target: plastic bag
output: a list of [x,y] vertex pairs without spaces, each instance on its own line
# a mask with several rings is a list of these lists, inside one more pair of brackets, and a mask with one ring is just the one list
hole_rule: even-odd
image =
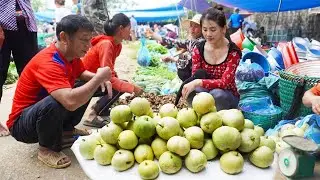
[[236,73],[236,80],[238,81],[255,82],[256,82],[263,78],[265,75],[263,68],[258,64],[256,63],[250,63],[242,62],[238,67]]
[[304,137],[308,139],[313,140],[316,144],[320,145],[320,116],[315,114],[313,115],[311,115],[307,116],[300,121],[297,125],[297,127],[301,127],[304,123],[306,123],[310,126],[309,127],[305,132]]
[[140,40],[141,44],[141,48],[139,49],[138,54],[137,60],[139,65],[142,66],[149,66],[151,63],[151,56],[148,49],[147,48],[146,44],[146,40],[143,36]]

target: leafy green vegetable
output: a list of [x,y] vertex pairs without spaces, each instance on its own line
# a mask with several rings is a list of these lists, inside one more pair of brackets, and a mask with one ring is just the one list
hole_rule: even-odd
[[162,54],[166,54],[168,53],[168,49],[163,46],[160,44],[148,44],[147,47],[149,51],[158,53]]
[[11,62],[8,70],[7,77],[5,84],[12,84],[16,82],[18,78],[18,73],[17,73],[15,64],[12,62]]

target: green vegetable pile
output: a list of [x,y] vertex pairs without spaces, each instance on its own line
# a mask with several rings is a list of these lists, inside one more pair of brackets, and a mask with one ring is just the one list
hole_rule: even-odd
[[155,52],[161,54],[166,54],[168,53],[168,49],[161,45],[162,44],[157,44],[153,43],[151,44],[147,44],[147,47],[150,52]]
[[159,94],[161,93],[161,89],[163,85],[172,80],[177,76],[175,72],[170,72],[166,66],[164,65],[159,65],[161,66],[153,67],[138,67],[138,68],[134,77],[133,76],[133,81],[139,86],[143,88],[145,92]]
[[16,82],[18,78],[18,73],[17,73],[15,64],[12,62],[11,62],[8,70],[7,77],[5,84],[12,84]]

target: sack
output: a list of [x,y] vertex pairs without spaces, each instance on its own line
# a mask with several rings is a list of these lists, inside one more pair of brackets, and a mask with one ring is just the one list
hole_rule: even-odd
[[140,40],[141,44],[141,48],[139,49],[138,54],[137,60],[139,65],[142,66],[149,66],[151,63],[151,56],[148,49],[146,45],[146,40],[143,36]]

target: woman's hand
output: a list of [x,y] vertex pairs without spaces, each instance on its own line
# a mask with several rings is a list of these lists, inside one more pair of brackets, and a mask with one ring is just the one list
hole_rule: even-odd
[[163,62],[167,62],[165,63],[170,62],[175,62],[176,61],[173,57],[169,56],[166,56],[161,58]]
[[197,79],[195,80],[194,80],[189,83],[184,85],[182,92],[182,96],[184,99],[188,99],[187,98],[191,92],[193,92],[197,87],[202,86],[202,81],[201,79]]
[[134,94],[135,96],[139,96],[144,92],[142,88],[138,86],[134,85]]

